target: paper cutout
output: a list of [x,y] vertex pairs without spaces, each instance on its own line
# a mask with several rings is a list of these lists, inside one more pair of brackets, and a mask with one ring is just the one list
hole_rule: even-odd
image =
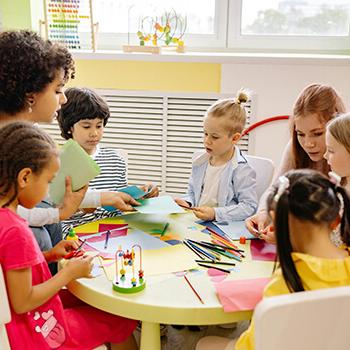
[[263,240],[257,239],[259,240],[252,240],[251,243],[251,252],[252,258],[253,260],[270,261],[275,261],[276,257],[276,245],[270,244],[266,242]]
[[90,180],[97,176],[100,172],[100,169],[96,162],[90,157],[76,141],[70,139],[64,144],[60,150],[60,169],[50,185],[49,191],[49,195],[52,201],[56,204],[61,203],[64,197],[65,189],[65,176],[71,176],[72,190],[76,191],[88,184]]
[[[168,246],[160,249],[152,250],[143,250],[142,261],[143,268],[146,276],[164,274],[193,269],[199,267],[194,260],[193,255],[182,245],[177,245],[175,246]],[[107,263],[104,268],[107,278],[112,281],[115,275],[115,264],[107,266],[106,267]]]
[[256,279],[235,280],[225,281],[214,285],[216,289],[217,294],[220,301],[223,306],[225,312],[233,312],[240,311],[253,310],[257,304],[262,298],[264,289],[267,284],[270,280],[270,278],[260,278]]
[[185,210],[178,206],[172,198],[171,196],[162,196],[140,200],[141,206],[136,206],[135,209],[139,212],[145,214],[164,214],[181,213],[185,213]]
[[[242,236],[249,240],[256,239],[256,237],[251,234],[248,230],[245,225],[245,221],[231,221],[227,224],[219,224],[215,222],[207,221],[199,221],[200,224],[210,228],[220,234],[226,234],[233,240],[238,240]],[[210,233],[206,230],[205,231],[206,233]]]

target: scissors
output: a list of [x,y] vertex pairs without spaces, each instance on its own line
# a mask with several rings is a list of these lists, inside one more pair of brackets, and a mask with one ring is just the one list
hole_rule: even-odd
[[84,255],[84,251],[80,249],[82,248],[82,247],[85,243],[86,239],[85,239],[76,250],[73,250],[64,256],[64,259],[70,259],[74,257],[79,257]]

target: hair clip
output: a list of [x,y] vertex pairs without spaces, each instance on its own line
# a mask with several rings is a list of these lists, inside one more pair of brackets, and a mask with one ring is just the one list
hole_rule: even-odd
[[331,171],[327,174],[329,175],[329,179],[334,185],[339,186],[340,186],[341,182],[341,177],[339,175],[332,171]]
[[289,188],[290,183],[289,179],[285,176],[283,175],[278,178],[278,188],[277,192],[273,198],[274,202],[278,202],[278,201],[281,196],[285,191],[285,190]]

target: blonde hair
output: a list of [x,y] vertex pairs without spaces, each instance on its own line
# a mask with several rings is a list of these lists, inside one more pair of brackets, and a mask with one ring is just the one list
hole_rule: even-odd
[[241,104],[248,101],[248,93],[244,90],[240,90],[235,98],[217,100],[213,105],[209,107],[207,111],[206,116],[210,116],[216,118],[221,118],[225,117],[228,122],[227,124],[230,134],[238,133],[242,132],[245,126],[246,120],[246,114],[244,106]]
[[[320,84],[311,84],[303,89],[303,90],[298,97],[294,105],[293,111],[293,115],[290,120],[290,124],[292,135],[292,143],[293,155],[297,169],[302,168],[314,168],[314,163],[300,145],[295,128],[295,120],[300,117],[301,118],[311,114],[315,114],[319,117],[321,121],[325,123],[334,118],[340,113],[345,113],[345,107],[341,98],[335,89],[331,86]],[[326,174],[330,170],[326,160],[323,160],[323,172]]]
[[349,153],[350,153],[350,113],[346,114],[344,114],[336,118],[331,120],[327,125],[327,129],[337,142],[344,146]]

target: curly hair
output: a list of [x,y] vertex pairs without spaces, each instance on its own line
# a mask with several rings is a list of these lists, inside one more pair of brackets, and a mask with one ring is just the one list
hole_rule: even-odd
[[74,78],[75,69],[73,59],[67,48],[59,44],[53,43],[48,40],[44,40],[37,34],[31,31],[22,30],[20,31],[7,31],[0,34],[0,112],[13,115],[25,109],[27,93],[35,93],[43,91],[49,83],[53,81],[60,70],[64,71],[64,80],[66,81],[70,78]]
[[67,140],[72,138],[71,128],[82,119],[101,119],[105,127],[110,116],[109,108],[107,102],[94,91],[87,88],[70,88],[65,91],[67,102],[63,105],[58,113],[57,118],[61,132],[62,137]]
[[30,168],[35,174],[39,175],[52,158],[53,155],[58,156],[58,151],[54,142],[49,135],[30,123],[26,122],[11,122],[0,128],[0,198],[11,195],[7,202],[2,207],[8,206],[17,198],[18,190],[17,178],[20,171],[25,168]]

